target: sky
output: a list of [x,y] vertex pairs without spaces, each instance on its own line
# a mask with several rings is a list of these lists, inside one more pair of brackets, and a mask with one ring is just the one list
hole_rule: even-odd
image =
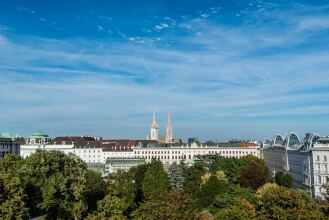
[[202,140],[225,140],[233,138],[263,139],[278,133],[283,134],[294,130],[302,139],[306,132],[316,132],[323,136],[329,133],[329,2],[325,0],[292,1],[286,0],[265,1],[261,0],[240,1],[226,0],[169,0],[163,1],[149,0],[127,1],[105,0],[47,0],[0,0],[0,131],[27,136],[36,130],[41,130],[52,136],[67,135],[95,135],[110,138],[144,138],[149,131],[153,111],[157,112],[160,134],[165,132],[167,110],[171,110],[174,137],[179,138],[197,137]]

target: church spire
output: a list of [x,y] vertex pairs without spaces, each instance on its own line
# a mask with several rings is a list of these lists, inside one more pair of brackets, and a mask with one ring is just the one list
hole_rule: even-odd
[[166,131],[165,142],[168,143],[172,143],[173,141],[173,133],[171,123],[171,112],[169,111],[168,110],[167,126]]
[[167,127],[171,127],[171,113],[169,109],[167,119]]
[[153,118],[151,128],[153,128],[158,129],[158,126],[156,122],[156,114],[157,113],[153,112]]
[[154,111],[153,114],[153,118],[151,126],[150,135],[150,140],[157,140],[158,142],[158,125],[156,121],[156,115]]

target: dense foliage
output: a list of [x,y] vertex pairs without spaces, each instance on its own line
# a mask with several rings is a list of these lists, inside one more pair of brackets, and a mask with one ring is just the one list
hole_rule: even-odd
[[152,160],[145,173],[145,175],[142,182],[142,188],[143,194],[146,198],[152,195],[153,194],[165,192],[169,189],[169,183],[168,176],[164,169],[163,165],[160,160],[152,159]]
[[[42,216],[46,219],[147,219],[194,219],[198,220],[231,219],[328,219],[328,201],[316,201],[303,191],[291,188],[292,180],[290,174],[278,172],[275,178],[276,184],[269,182],[268,170],[263,160],[252,156],[246,156],[239,159],[235,158],[224,158],[217,155],[209,155],[199,156],[194,165],[176,164],[166,167],[159,160],[153,159],[150,164],[134,167],[128,171],[119,171],[104,177],[99,173],[87,169],[86,165],[77,157],[71,154],[67,155],[57,151],[38,151],[26,159],[13,155],[7,155],[0,160],[0,219],[25,219]],[[324,198],[328,199],[329,186],[323,186]]]
[[290,188],[293,186],[293,178],[288,172],[284,171],[280,171],[275,174],[275,183],[276,183],[281,186],[284,186]]

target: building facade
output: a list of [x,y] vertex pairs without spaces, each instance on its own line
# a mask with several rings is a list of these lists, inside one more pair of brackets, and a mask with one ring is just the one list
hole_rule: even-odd
[[9,133],[3,133],[1,134],[0,135],[0,158],[2,158],[7,154],[13,154],[20,155],[20,146],[22,142],[22,139],[18,137],[14,137]]
[[323,184],[328,183],[329,178],[327,157],[329,157],[329,145],[328,138],[320,138],[319,134],[311,133],[307,133],[304,139],[300,140],[296,133],[291,132],[285,135],[284,137],[280,135],[275,135],[270,142],[266,138],[263,144],[263,156],[272,176],[274,177],[276,172],[285,170],[291,174],[293,178],[293,186],[299,188],[306,190],[311,195],[314,197],[321,197],[321,188]]
[[191,165],[197,155],[218,154],[224,157],[240,157],[251,154],[257,157],[261,156],[260,151],[260,147],[253,143],[234,144],[230,143],[220,143],[216,144],[212,143],[200,144],[195,142],[190,144],[184,144],[174,143],[168,144],[160,143],[154,140],[104,140],[100,138],[85,136],[74,136],[66,137],[57,137],[47,143],[40,142],[39,144],[27,144],[22,146],[21,155],[24,158],[28,157],[38,149],[47,150],[58,150],[67,154],[71,153],[76,155],[82,159],[90,168],[103,172],[104,175],[109,172],[114,172],[120,169],[128,170],[133,166],[150,162],[152,158],[160,159],[165,166],[175,163],[179,163],[182,161]]
[[37,131],[33,133],[32,134],[29,138],[26,138],[24,142],[21,146],[20,155],[21,157],[25,158],[29,156],[34,153],[38,149],[45,149],[46,144],[50,142],[51,140],[51,138],[45,133],[41,131]]
[[239,158],[243,156],[249,155],[253,155],[257,157],[261,157],[260,151],[260,147],[253,143],[244,143],[243,147],[239,146],[239,144],[219,143],[214,145],[200,144],[194,142],[190,144],[153,144],[140,144],[136,146],[133,150],[136,157],[144,158],[147,163],[151,161],[153,158],[161,160],[164,165],[169,165],[175,163],[180,163],[181,161],[185,161],[185,163],[192,164],[194,161],[197,155],[219,154],[224,157],[235,157]]

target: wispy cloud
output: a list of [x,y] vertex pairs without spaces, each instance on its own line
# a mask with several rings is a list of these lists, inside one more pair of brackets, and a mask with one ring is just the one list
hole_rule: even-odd
[[[212,7],[206,12],[208,16],[199,15],[194,16],[162,17],[153,28],[158,35],[130,36],[115,26],[110,27],[122,37],[121,41],[80,39],[65,39],[59,40],[25,36],[24,41],[0,34],[0,81],[4,82],[0,88],[0,102],[4,104],[0,111],[0,120],[7,125],[21,123],[26,124],[25,129],[32,126],[49,128],[55,135],[63,132],[61,124],[65,123],[69,129],[78,132],[96,132],[102,135],[119,137],[130,136],[141,138],[148,131],[149,121],[149,113],[156,109],[162,112],[169,108],[173,109],[178,134],[186,137],[194,132],[189,129],[193,127],[205,138],[219,136],[218,131],[250,125],[257,137],[269,136],[276,128],[262,127],[264,121],[270,122],[273,118],[282,119],[286,116],[294,116],[300,119],[321,116],[328,116],[329,82],[329,54],[327,45],[329,40],[319,35],[318,31],[323,31],[327,27],[322,15],[312,17],[300,14],[292,7],[292,16],[288,16],[288,11],[255,12],[264,14],[264,19],[274,24],[268,27],[265,21],[235,25],[226,25],[210,19],[212,15],[219,13],[222,9],[218,7]],[[99,31],[106,31],[109,23],[92,26]],[[187,31],[177,34],[177,29],[183,29]],[[95,10],[93,16],[100,16]],[[239,131],[242,136],[248,132]],[[289,124],[282,123],[282,127]],[[173,45],[168,47],[165,43]]]
[[302,17],[297,23],[299,30],[314,29],[329,29],[329,16],[305,16],[307,17]]

